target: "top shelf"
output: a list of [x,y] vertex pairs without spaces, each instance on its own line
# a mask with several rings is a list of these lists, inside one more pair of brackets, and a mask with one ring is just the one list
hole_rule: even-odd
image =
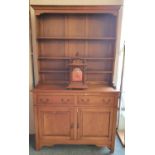
[[114,40],[117,38],[113,37],[52,37],[42,36],[38,36],[37,39],[40,40],[54,40],[52,39],[57,40]]
[[[69,60],[72,58],[70,57],[52,57],[44,56],[40,56],[39,55],[38,60]],[[114,58],[112,57],[83,57],[80,59],[91,60],[114,60]]]

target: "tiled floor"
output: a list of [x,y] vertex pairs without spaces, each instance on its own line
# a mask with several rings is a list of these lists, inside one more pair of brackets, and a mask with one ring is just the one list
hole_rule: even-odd
[[120,142],[116,136],[115,146],[115,150],[113,154],[111,154],[109,149],[107,148],[100,148],[93,145],[56,145],[52,147],[44,147],[39,151],[35,151],[34,146],[34,136],[31,136],[30,138],[30,142],[29,155],[125,155],[125,150],[122,146]]

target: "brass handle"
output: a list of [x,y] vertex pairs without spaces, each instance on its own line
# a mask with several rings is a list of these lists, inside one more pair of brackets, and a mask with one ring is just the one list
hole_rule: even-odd
[[65,101],[62,97],[61,101],[64,105]]
[[72,123],[70,127],[71,129],[74,128],[74,124]]
[[103,99],[103,102],[106,104],[110,104],[108,103],[112,100],[108,99]]
[[69,99],[65,100],[62,98],[61,101],[63,104],[66,104],[67,101],[69,101]]
[[43,99],[42,102],[44,103],[48,102],[48,99]]
[[107,105],[110,101],[110,100],[109,98],[107,101]]
[[87,103],[88,102],[91,100],[87,99]]

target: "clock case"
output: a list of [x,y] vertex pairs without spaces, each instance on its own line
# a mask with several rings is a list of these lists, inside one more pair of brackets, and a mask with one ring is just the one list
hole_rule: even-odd
[[[84,61],[81,57],[80,59],[78,52],[75,57],[70,60],[69,67],[69,73],[70,75],[69,84],[67,88],[70,89],[87,89],[88,87],[86,83],[86,77],[85,79],[86,74],[85,74],[87,63],[86,65],[85,59]],[[76,77],[77,75],[77,79]]]

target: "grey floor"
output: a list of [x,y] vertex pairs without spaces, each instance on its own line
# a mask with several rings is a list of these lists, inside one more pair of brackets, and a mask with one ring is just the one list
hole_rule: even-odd
[[56,145],[52,147],[44,147],[39,151],[35,151],[34,144],[34,136],[30,136],[30,140],[29,155],[125,155],[125,150],[122,146],[118,138],[116,137],[115,145],[115,149],[114,153],[111,154],[109,149],[107,148],[100,148],[93,145]]

